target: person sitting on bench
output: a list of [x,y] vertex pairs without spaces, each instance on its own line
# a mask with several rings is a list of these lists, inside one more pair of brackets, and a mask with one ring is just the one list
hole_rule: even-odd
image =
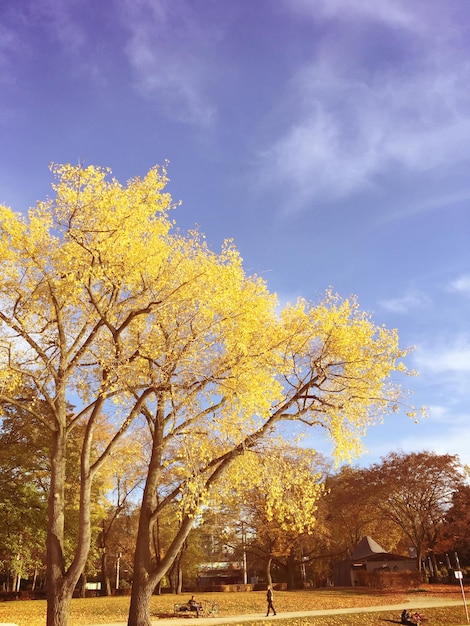
[[197,615],[198,618],[201,611],[202,613],[202,606],[196,600],[194,595],[192,595],[190,599],[189,601],[188,599],[187,606],[189,611],[195,611]]

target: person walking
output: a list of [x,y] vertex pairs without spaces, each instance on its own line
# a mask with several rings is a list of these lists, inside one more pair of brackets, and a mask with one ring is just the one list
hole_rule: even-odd
[[267,600],[267,612],[266,616],[269,616],[269,613],[272,608],[272,610],[273,614],[276,615],[276,613],[275,609],[273,605],[273,591],[270,584],[267,587],[267,596],[266,594]]

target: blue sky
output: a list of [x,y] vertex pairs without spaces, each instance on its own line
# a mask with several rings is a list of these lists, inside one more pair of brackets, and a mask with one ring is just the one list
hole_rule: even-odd
[[232,0],[3,0],[0,9],[0,202],[22,211],[50,193],[49,163],[80,162],[110,167],[121,182],[167,160],[173,198],[184,202],[173,215],[182,229],[198,224],[214,250],[227,238],[233,238],[244,260],[246,272],[262,275],[284,303],[300,296],[317,301],[329,286],[345,297],[353,293],[377,323],[398,328],[403,346],[416,346],[408,364],[420,371],[420,378],[408,380],[415,390],[413,403],[429,407],[429,418],[417,425],[404,416],[392,415],[369,432],[362,464],[369,464],[392,450],[428,450],[459,455],[462,461],[470,464],[470,3],[466,0]]

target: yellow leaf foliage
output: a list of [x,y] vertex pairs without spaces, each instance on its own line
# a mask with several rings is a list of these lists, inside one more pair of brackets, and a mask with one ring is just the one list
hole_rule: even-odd
[[[101,456],[91,458],[94,472],[128,429],[150,425],[149,453],[158,467],[157,483],[164,494],[178,494],[184,511],[196,513],[208,498],[212,480],[237,457],[252,477],[260,471],[243,453],[271,436],[282,421],[323,428],[333,441],[336,458],[349,459],[360,452],[360,440],[367,427],[399,403],[402,391],[391,383],[392,374],[406,370],[396,331],[377,326],[359,307],[355,297],[341,299],[330,290],[318,305],[301,301],[277,311],[277,300],[260,277],[245,275],[239,254],[230,240],[217,253],[210,250],[199,232],[179,233],[168,216],[174,204],[165,189],[167,178],[165,168],[152,168],[146,176],[120,184],[103,168],[54,165],[54,198],[37,204],[26,219],[7,208],[0,208],[0,341],[8,345],[13,359],[0,365],[0,381],[9,381],[1,400],[15,402],[14,388],[33,387],[50,408],[53,420],[48,422],[31,401],[27,410],[51,429],[72,429],[79,421],[106,419],[112,427],[106,445],[98,446]],[[293,502],[297,487],[280,458],[278,476],[293,483],[270,485],[269,515],[289,516],[280,501],[281,489],[290,488]],[[315,488],[310,502],[306,496],[304,509],[310,517],[315,507]],[[74,411],[65,411],[66,401],[76,406]],[[93,428],[88,428],[83,436],[92,436]]]
[[298,448],[280,441],[268,448],[264,447],[257,451],[251,451],[240,457],[231,467],[225,485],[227,493],[223,489],[223,498],[229,497],[231,492],[243,501],[243,507],[247,516],[261,520],[275,525],[281,530],[299,533],[312,533],[316,524],[316,515],[319,498],[324,494],[323,474],[318,456],[313,450]]

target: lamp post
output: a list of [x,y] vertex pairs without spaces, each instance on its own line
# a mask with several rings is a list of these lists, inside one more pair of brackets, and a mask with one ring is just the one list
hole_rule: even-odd
[[301,565],[300,565],[302,581],[305,587],[306,579],[307,579],[306,574],[306,562],[309,558],[303,554],[303,548],[302,550]]
[[243,584],[247,586],[247,569],[246,546],[246,534],[245,530],[244,521],[241,521],[241,531],[242,539],[243,561]]
[[116,555],[116,591],[117,593],[119,589],[120,565],[120,560],[122,556],[121,552],[117,552]]

